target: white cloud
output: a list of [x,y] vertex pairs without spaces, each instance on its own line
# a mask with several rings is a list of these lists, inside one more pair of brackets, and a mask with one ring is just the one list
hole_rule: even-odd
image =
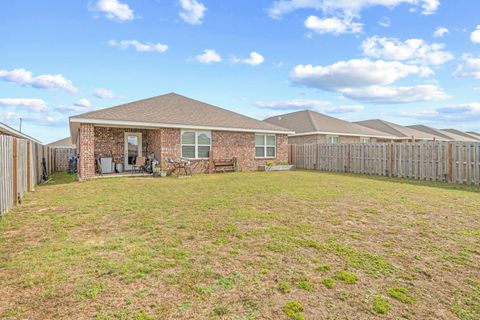
[[42,112],[47,111],[47,104],[44,100],[40,99],[22,98],[0,98],[0,106],[7,107],[24,107],[29,108],[37,112]]
[[456,70],[453,74],[453,76],[458,77],[473,77],[477,79],[480,79],[480,56],[479,58],[475,58],[470,56],[464,56],[463,59],[463,63],[458,66]]
[[408,39],[403,42],[398,39],[373,36],[363,41],[362,48],[364,55],[372,57],[391,60],[406,61],[410,63],[428,65],[438,65],[443,64],[453,59],[453,55],[450,52],[442,51],[445,45],[436,43],[430,44],[426,43],[423,39]]
[[256,102],[255,105],[259,108],[273,110],[280,110],[284,111],[287,110],[291,111],[308,109],[324,113],[337,113],[335,114],[357,112],[362,110],[365,108],[360,105],[332,105],[330,102],[318,100],[310,100],[304,99],[306,100],[275,101],[267,102]]
[[393,8],[401,4],[421,5],[424,15],[434,14],[440,5],[440,0],[276,0],[268,11],[269,15],[273,18],[279,18],[284,15],[297,10],[304,9],[312,9],[321,11],[327,14],[340,14],[343,16],[353,16],[358,17],[364,8],[376,6],[383,6],[389,8]]
[[331,91],[335,91],[342,88],[357,87],[362,87],[376,85],[387,85],[407,76],[413,74],[422,74],[422,68],[412,65],[408,65],[395,61],[381,61],[383,60],[372,61],[368,59],[355,59],[347,61],[341,61],[331,65],[325,66],[299,65],[295,67],[291,74],[291,78],[295,83],[312,87]]
[[397,61],[385,61],[381,60],[373,61],[366,59],[356,59],[347,61],[341,61],[331,65],[325,66],[299,65],[294,68],[291,73],[291,78],[294,84],[340,93],[347,98],[364,102],[375,103],[407,103],[421,101],[443,100],[449,97],[440,89],[434,85],[401,86],[403,87],[388,86],[401,79],[411,75],[424,76],[432,73],[428,67],[404,64]]
[[422,13],[425,15],[431,15],[435,13],[438,9],[440,5],[440,0],[424,0],[421,2],[423,2],[422,6],[423,10]]
[[214,50],[212,49],[205,49],[202,54],[200,54],[196,56],[196,60],[201,63],[208,64],[214,63],[217,62],[221,62],[222,60],[221,56]]
[[480,25],[477,25],[476,30],[471,33],[471,41],[475,44],[479,44],[480,42]]
[[446,107],[437,108],[433,110],[420,111],[410,112],[402,112],[397,115],[409,118],[429,120],[435,121],[452,122],[476,122],[480,121],[480,103],[476,102],[470,103],[462,104]]
[[168,50],[168,45],[167,45],[160,43],[143,43],[136,40],[122,40],[118,41],[114,40],[111,40],[108,42],[110,46],[118,47],[123,50],[124,50],[131,46],[132,47],[138,52],[157,52],[162,53]]
[[109,19],[114,21],[123,22],[130,21],[135,18],[133,10],[126,4],[121,2],[117,0],[98,0],[94,6],[93,6],[92,10],[97,11],[102,13]]
[[391,25],[391,19],[388,17],[384,17],[378,22],[380,26],[385,27],[390,27]]
[[312,15],[306,19],[304,23],[305,27],[317,33],[322,34],[331,33],[337,35],[347,33],[358,33],[362,32],[363,24],[357,22],[353,22],[351,18],[345,18],[341,19],[337,17],[324,18],[320,18],[316,16]]
[[186,22],[190,24],[197,25],[202,24],[202,20],[205,14],[206,9],[205,5],[201,3],[196,0],[180,0],[179,3],[182,9],[178,15]]
[[254,51],[250,53],[250,57],[245,59],[242,59],[235,56],[234,56],[229,60],[233,63],[241,63],[248,64],[254,66],[256,66],[262,64],[264,61],[264,57],[260,54]]
[[73,85],[71,81],[64,78],[62,74],[54,75],[47,74],[34,77],[31,72],[22,68],[9,71],[5,70],[0,70],[0,77],[6,81],[16,83],[25,86],[29,85],[36,88],[47,89],[60,89],[72,93],[77,93],[79,90]]
[[449,30],[447,28],[443,27],[437,27],[434,33],[434,37],[436,38],[440,38],[444,36],[444,35],[449,33]]
[[438,87],[435,85],[418,85],[416,86],[388,87],[382,86],[371,86],[360,88],[345,88],[340,91],[346,97],[352,99],[370,103],[383,104],[394,104],[443,100],[450,97]]
[[62,117],[56,117],[52,115],[46,113],[18,112],[9,111],[7,112],[3,112],[1,115],[2,122],[12,125],[17,125],[20,118],[24,121],[32,122],[37,125],[46,126],[50,129],[52,126],[65,125],[65,123],[68,123],[67,120]]
[[83,99],[80,99],[74,103],[75,106],[85,108],[90,108],[92,106],[91,102],[87,99],[85,98],[81,98]]
[[110,90],[103,88],[98,88],[94,90],[93,95],[94,96],[101,99],[113,99],[122,98],[122,96],[119,96]]

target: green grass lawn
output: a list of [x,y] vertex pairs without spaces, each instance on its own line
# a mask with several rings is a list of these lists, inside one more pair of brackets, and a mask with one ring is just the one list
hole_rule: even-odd
[[56,175],[50,183],[27,195],[22,205],[9,212],[0,222],[0,318],[9,319],[383,319],[480,319],[480,188],[453,186],[360,176],[300,171],[293,172],[241,173],[197,176],[187,179],[165,178],[120,178],[75,182],[67,175]]

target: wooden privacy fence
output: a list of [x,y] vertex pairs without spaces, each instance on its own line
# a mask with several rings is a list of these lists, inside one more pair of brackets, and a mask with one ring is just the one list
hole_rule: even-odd
[[54,160],[54,150],[48,147],[31,141],[19,139],[10,136],[0,135],[0,216],[19,203],[25,193],[34,190],[35,185],[42,182],[42,159],[45,157],[47,173],[50,174],[54,169],[53,158]]
[[290,145],[290,162],[298,168],[337,172],[349,172],[354,173],[397,177],[462,184],[480,184],[480,143],[456,142],[423,142],[421,143],[385,143],[363,144],[316,144]]
[[74,148],[60,147],[56,147],[54,150],[54,165],[55,171],[67,171],[67,170],[69,166],[69,159],[74,156],[76,155],[76,149]]

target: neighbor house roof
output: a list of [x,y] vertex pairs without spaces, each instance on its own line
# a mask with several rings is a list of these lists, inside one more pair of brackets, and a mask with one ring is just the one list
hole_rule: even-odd
[[354,122],[358,124],[372,129],[387,133],[394,136],[398,139],[408,139],[414,137],[415,139],[440,140],[449,140],[445,138],[445,137],[423,132],[412,128],[400,125],[390,122],[383,120],[377,119],[368,120],[356,122]]
[[99,125],[103,125],[133,127],[157,127],[180,128],[213,130],[259,132],[284,133],[291,133],[286,129],[215,106],[174,93],[170,93],[155,97],[137,101],[113,107],[90,112],[70,117],[70,125],[73,142],[75,141],[76,131],[80,123],[91,123]]
[[479,139],[480,139],[480,133],[479,133],[472,131],[468,131],[467,133]]
[[409,126],[406,127],[410,128],[424,132],[431,135],[442,137],[447,140],[456,140],[451,136],[450,136],[438,129],[424,125],[413,125]]
[[287,128],[295,132],[294,136],[302,135],[321,134],[328,134],[354,136],[374,137],[391,139],[395,138],[388,134],[374,130],[346,121],[309,110],[304,110],[275,116],[265,119],[264,121],[271,124]]
[[480,140],[480,138],[479,138],[475,136],[459,130],[453,129],[449,128],[451,129],[443,129],[440,131],[446,132],[447,135],[452,135],[458,137],[458,140],[462,141],[471,142],[479,142]]
[[41,144],[42,143],[38,140],[17,130],[12,128],[9,126],[5,124],[0,122],[0,134],[2,134],[28,140]]
[[47,146],[55,148],[73,148],[77,147],[71,142],[71,138],[70,137],[66,137],[68,138],[61,139],[48,144]]

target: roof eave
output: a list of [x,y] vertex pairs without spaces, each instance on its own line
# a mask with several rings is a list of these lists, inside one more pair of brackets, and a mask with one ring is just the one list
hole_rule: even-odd
[[95,124],[101,126],[133,127],[132,126],[143,128],[172,128],[185,129],[208,130],[240,132],[268,133],[285,134],[293,134],[293,131],[269,129],[253,129],[243,128],[227,127],[205,126],[194,125],[184,124],[173,124],[153,122],[143,122],[122,120],[118,120],[98,119],[92,118],[70,117],[70,123],[84,123]]
[[295,137],[296,136],[302,136],[319,134],[332,135],[346,136],[365,137],[380,138],[389,139],[396,140],[394,139],[399,139],[398,137],[390,136],[377,135],[367,134],[344,133],[338,132],[318,131],[317,131],[313,131],[315,132],[310,132],[298,133],[290,134],[289,136]]

